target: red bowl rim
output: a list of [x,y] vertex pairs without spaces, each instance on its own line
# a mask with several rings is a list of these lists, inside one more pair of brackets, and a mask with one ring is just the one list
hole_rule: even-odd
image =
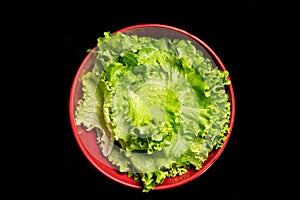
[[[117,178],[112,175],[107,173],[93,161],[92,155],[88,152],[81,140],[77,132],[76,126],[74,118],[74,99],[73,99],[75,92],[76,81],[80,74],[81,70],[90,57],[92,53],[89,53],[82,62],[79,68],[76,73],[75,77],[71,86],[71,89],[69,103],[69,113],[71,124],[72,130],[75,137],[76,141],[83,153],[86,157],[93,165],[95,167],[106,176],[115,181],[124,185],[128,186],[132,188],[142,189],[142,186],[137,183],[131,183],[125,182]],[[195,179],[205,172],[220,156],[227,144],[231,135],[233,127],[235,115],[235,109],[236,105],[233,87],[231,83],[228,87],[229,92],[230,96],[231,108],[231,113],[229,126],[229,130],[226,138],[221,148],[217,150],[216,154],[214,154],[213,158],[208,161],[201,169],[195,172],[187,178],[181,181],[166,185],[162,184],[155,187],[153,190],[160,190],[173,188],[182,185],[191,181]],[[173,30],[183,34],[193,39],[204,47],[210,55],[214,58],[217,63],[218,67],[225,71],[226,69],[222,61],[212,49],[204,42],[197,37],[190,33],[186,31],[176,27],[168,25],[160,24],[137,24],[120,29],[114,33],[127,31],[138,28],[153,27],[160,28],[164,28]],[[230,76],[228,78],[230,81]]]

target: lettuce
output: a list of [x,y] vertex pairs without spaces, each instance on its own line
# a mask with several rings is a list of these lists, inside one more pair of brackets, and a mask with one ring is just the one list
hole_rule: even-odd
[[221,147],[229,130],[230,108],[229,97],[224,86],[231,84],[228,78],[228,71],[223,71],[213,65],[210,59],[204,57],[202,52],[196,49],[189,40],[171,39],[166,38],[156,39],[149,37],[139,37],[135,35],[130,36],[120,32],[116,33],[105,32],[103,37],[98,38],[97,48],[87,50],[96,55],[93,69],[82,77],[82,85],[83,94],[78,103],[75,114],[77,126],[84,126],[88,130],[96,129],[97,141],[105,157],[122,173],[126,173],[136,181],[143,185],[143,192],[148,192],[164,182],[166,178],[184,174],[191,168],[199,170],[211,151]]

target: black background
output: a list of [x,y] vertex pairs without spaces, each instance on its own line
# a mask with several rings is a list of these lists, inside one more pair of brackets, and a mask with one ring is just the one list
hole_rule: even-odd
[[[21,63],[27,62],[31,68],[30,73],[34,79],[28,79],[31,91],[27,92],[23,101],[35,102],[27,111],[34,107],[39,113],[29,120],[38,127],[33,140],[37,147],[31,146],[30,151],[33,158],[37,163],[28,167],[26,179],[12,186],[26,187],[32,177],[39,177],[30,188],[28,194],[33,195],[34,191],[39,191],[43,197],[98,199],[110,198],[159,199],[227,199],[236,200],[274,198],[299,199],[297,183],[299,151],[297,144],[299,140],[299,130],[292,128],[297,123],[296,110],[298,109],[297,98],[293,97],[297,91],[289,88],[297,85],[296,72],[300,64],[293,59],[298,53],[296,28],[299,24],[296,6],[286,3],[268,3],[256,0],[239,1],[153,2],[81,2],[65,4],[52,4],[34,5],[38,8],[25,11],[15,19],[8,21],[3,18],[5,37],[13,41],[2,40],[1,53],[3,60],[12,62],[12,57],[8,50],[22,49],[24,53],[19,55]],[[106,31],[113,32],[128,26],[148,23],[164,24],[182,29],[196,36],[209,45],[222,61],[230,74],[236,98],[236,115],[231,137],[221,156],[205,173],[195,180],[182,186],[163,191],[153,191],[146,193],[122,185],[106,177],[94,168],[84,156],[76,142],[70,124],[68,105],[72,81],[81,63],[87,54],[86,50],[95,46],[98,38]],[[15,24],[21,22],[23,27]],[[31,100],[31,93],[35,94]]]

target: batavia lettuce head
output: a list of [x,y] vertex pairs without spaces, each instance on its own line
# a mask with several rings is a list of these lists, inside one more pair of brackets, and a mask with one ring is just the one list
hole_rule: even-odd
[[167,178],[185,174],[191,168],[199,171],[211,151],[221,147],[229,130],[231,107],[228,94],[224,86],[231,84],[228,77],[229,73],[216,67],[209,58],[205,58],[202,52],[196,49],[190,40],[164,38],[158,39],[125,34],[120,32],[116,33],[105,32],[103,37],[98,38],[97,48],[87,50],[91,53],[96,55],[93,68],[82,77],[82,97],[78,102],[75,114],[76,118],[76,125],[83,126],[88,130],[96,130],[97,142],[102,153],[113,166],[122,173],[126,173],[143,186],[143,192],[148,192],[163,182]]

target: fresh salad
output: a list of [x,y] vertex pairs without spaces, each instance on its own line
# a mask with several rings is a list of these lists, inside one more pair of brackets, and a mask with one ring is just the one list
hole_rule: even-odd
[[85,127],[87,131],[94,130],[97,135],[97,143],[103,154],[108,160],[113,165],[122,173],[126,173],[137,182],[141,183],[144,193],[152,190],[158,185],[163,183],[165,179],[185,174],[190,169],[199,170],[208,157],[209,153],[213,150],[221,147],[229,130],[231,106],[225,86],[231,84],[228,71],[222,70],[213,64],[211,60],[203,56],[203,52],[197,49],[189,40],[164,38],[158,39],[125,34],[120,32],[116,33],[104,32],[104,36],[97,39],[97,48],[87,50],[96,55],[93,68],[82,77],[82,97],[78,102],[75,113],[76,125]]

